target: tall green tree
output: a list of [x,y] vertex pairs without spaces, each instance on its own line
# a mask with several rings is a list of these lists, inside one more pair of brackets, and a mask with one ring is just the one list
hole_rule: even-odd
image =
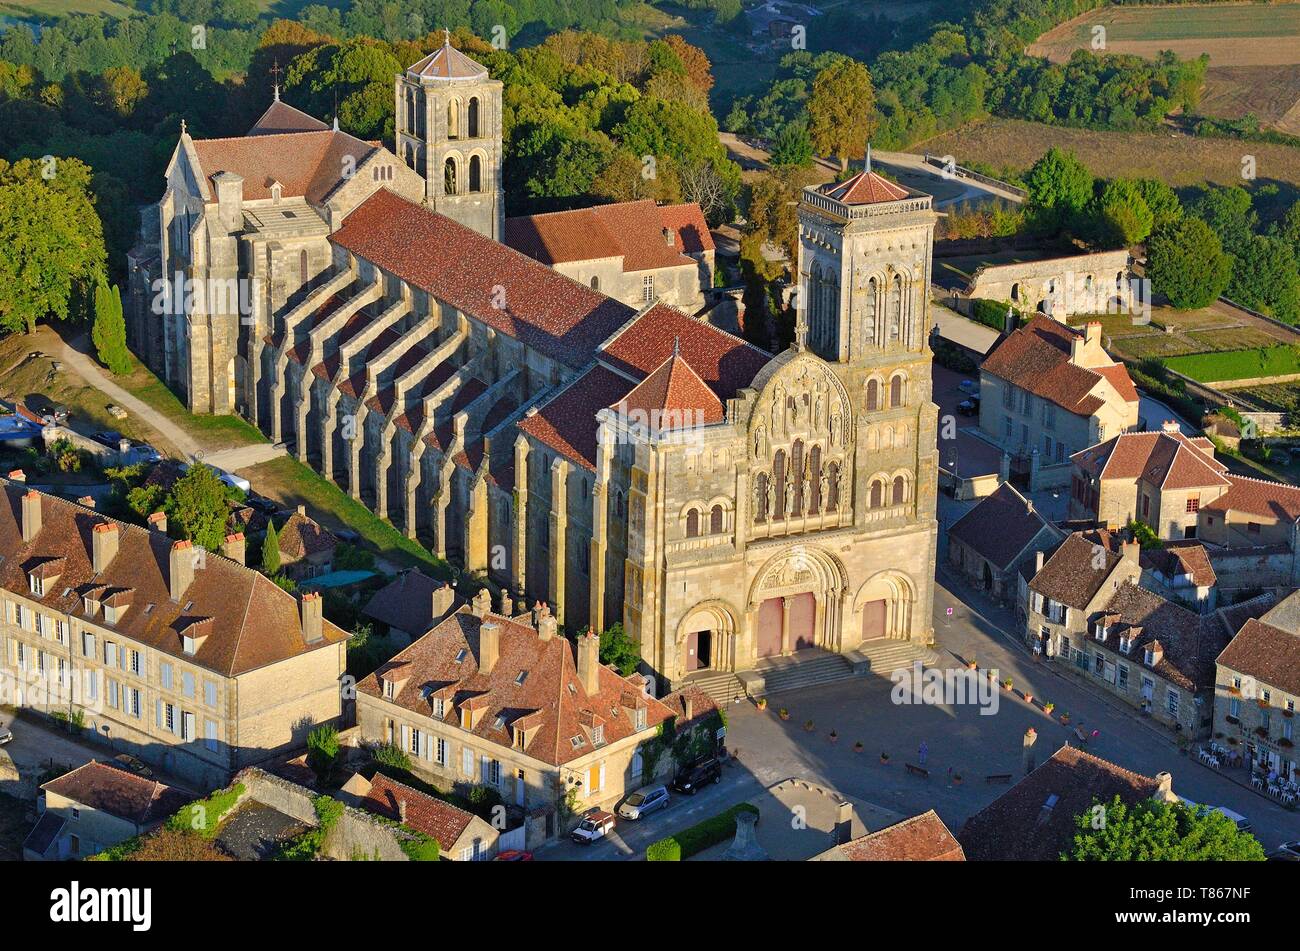
[[10,332],[32,332],[37,322],[51,318],[68,319],[76,316],[75,300],[89,300],[93,288],[105,275],[106,255],[102,224],[96,212],[90,190],[91,170],[77,159],[49,157],[41,160],[23,159],[11,165],[0,158],[0,280],[0,327]]
[[804,168],[811,166],[814,157],[812,143],[805,124],[793,121],[784,126],[774,142],[770,155],[770,163],[773,168],[789,167]]
[[864,64],[843,56],[821,70],[814,79],[807,106],[809,120],[808,131],[813,147],[822,154],[839,156],[841,172],[847,171],[849,160],[864,154],[866,145],[876,127],[875,94],[870,73]]
[[279,571],[281,564],[278,535],[273,522],[268,521],[268,525],[262,545],[262,571],[268,575],[274,575]]
[[125,322],[119,288],[102,282],[96,285],[94,302],[95,310],[92,337],[100,362],[116,375],[123,375],[132,371],[126,340]]
[[1236,302],[1291,323],[1300,321],[1300,281],[1294,252],[1290,244],[1280,237],[1251,235],[1235,255],[1232,277],[1228,284],[1227,293]]
[[1144,241],[1150,234],[1154,221],[1154,216],[1136,182],[1128,179],[1116,179],[1106,183],[1095,199],[1092,224],[1093,236],[1102,246],[1110,248],[1127,248]]
[[1072,848],[1060,858],[1070,861],[1264,861],[1265,855],[1262,846],[1251,834],[1240,831],[1224,814],[1202,807],[1191,807],[1149,799],[1129,807],[1117,795],[1111,803],[1097,806],[1076,817],[1076,831]]
[[1224,291],[1232,274],[1232,257],[1224,252],[1219,238],[1202,219],[1185,217],[1168,223],[1156,229],[1148,243],[1148,259],[1147,274],[1154,292],[1166,296],[1175,308],[1186,310],[1208,306]]
[[229,512],[228,500],[239,491],[228,488],[220,479],[214,469],[204,464],[194,464],[174,484],[164,504],[170,530],[211,551],[219,550],[224,540]]
[[1093,177],[1085,165],[1071,152],[1052,147],[1030,169],[1025,179],[1029,194],[1029,209],[1038,227],[1054,232],[1071,227],[1093,196]]

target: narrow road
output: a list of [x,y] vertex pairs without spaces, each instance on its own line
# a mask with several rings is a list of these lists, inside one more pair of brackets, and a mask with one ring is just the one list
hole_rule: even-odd
[[183,429],[160,412],[139,399],[112,380],[110,375],[82,348],[88,348],[88,338],[83,334],[68,342],[60,342],[59,357],[85,379],[88,384],[108,394],[114,401],[159,432],[180,451],[191,458],[201,449],[200,444]]

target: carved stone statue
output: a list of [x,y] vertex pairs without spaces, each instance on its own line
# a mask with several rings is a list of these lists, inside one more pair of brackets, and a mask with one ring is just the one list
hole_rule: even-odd
[[794,486],[792,482],[787,482],[784,494],[784,513],[787,517],[792,513],[793,509],[794,491]]

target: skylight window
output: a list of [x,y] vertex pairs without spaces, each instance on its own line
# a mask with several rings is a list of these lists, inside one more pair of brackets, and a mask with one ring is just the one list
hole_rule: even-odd
[[528,670],[521,670],[515,678],[514,683],[521,686],[525,683],[528,675]]
[[455,664],[461,664],[464,660],[468,653],[467,649],[463,648],[458,651],[458,652],[455,658]]
[[583,748],[586,744],[586,740],[584,736],[580,735],[576,735],[570,738],[573,749],[577,750]]

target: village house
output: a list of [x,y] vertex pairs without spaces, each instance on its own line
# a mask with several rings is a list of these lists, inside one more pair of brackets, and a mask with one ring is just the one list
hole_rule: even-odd
[[1122,363],[1115,362],[1102,347],[1100,323],[1088,323],[1084,329],[1073,328],[1040,314],[1001,340],[980,365],[980,431],[1009,457],[1008,475],[1026,475],[1030,489],[1068,486],[1071,476],[1070,456],[1075,452],[1139,425],[1137,390]]
[[506,219],[504,243],[577,281],[637,309],[657,299],[693,315],[705,305],[705,291],[713,286],[714,243],[699,204],[657,205],[650,199]]
[[694,697],[654,699],[643,676],[623,677],[599,661],[599,637],[591,633],[578,637],[576,651],[558,632],[555,617],[544,607],[515,619],[491,613],[486,591],[469,606],[463,607],[357,684],[357,719],[362,742],[373,745],[397,744],[409,757],[418,774],[443,788],[488,786],[530,817],[529,844],[558,834],[576,814],[593,805],[610,806],[632,790],[672,769],[673,758],[656,742],[662,724],[678,716],[687,724],[696,718]]
[[185,790],[136,775],[118,767],[92,760],[86,764],[42,785],[38,803],[39,819],[24,843],[24,861],[74,860],[90,856],[149,831],[196,797]]
[[1090,620],[1125,582],[1136,582],[1141,576],[1138,543],[1124,541],[1116,534],[1103,530],[1089,530],[1070,534],[1050,557],[1037,552],[1026,592],[1026,641],[1036,654],[1079,661],[1073,652],[1080,651]]
[[3,479],[0,520],[0,673],[11,686],[14,706],[65,718],[118,748],[204,789],[224,784],[237,769],[301,744],[312,727],[341,717],[340,679],[344,674],[346,633],[323,618],[320,595],[295,597],[244,565],[155,531],[113,520],[84,507]]
[[1126,769],[1066,744],[1003,795],[967,820],[957,836],[968,861],[1055,861],[1071,849],[1077,829],[1076,818],[1097,803],[1110,803],[1117,796],[1130,807],[1150,798],[1172,803],[1178,801],[1169,772],[1150,777]]
[[296,581],[303,581],[332,572],[334,555],[339,541],[335,535],[306,514],[305,507],[300,505],[278,530],[277,537],[281,568],[286,575]]
[[1033,561],[1037,552],[1052,548],[1066,535],[1035,510],[1033,504],[1009,483],[1004,483],[991,494],[975,505],[948,530],[948,561],[972,583],[999,600],[1011,602],[1018,597],[1017,577],[1022,565]]
[[431,627],[445,619],[453,610],[455,603],[455,590],[450,583],[438,581],[413,568],[401,571],[390,583],[376,592],[362,609],[363,615],[384,626],[388,635],[404,646],[428,632]]
[[483,861],[495,858],[500,832],[481,818],[378,772],[369,780],[357,772],[343,785],[341,798],[350,804],[397,822],[438,842],[441,859],[457,861]]
[[1300,757],[1295,748],[1295,712],[1300,699],[1300,592],[1294,592],[1266,613],[1246,619],[1237,634],[1217,658],[1214,709],[1214,734],[1237,748],[1255,769],[1266,774],[1274,772],[1284,779],[1295,780],[1300,770]]
[[965,861],[966,857],[960,844],[933,809],[924,813],[837,845],[814,857],[809,861],[841,861],[864,862],[889,861]]

